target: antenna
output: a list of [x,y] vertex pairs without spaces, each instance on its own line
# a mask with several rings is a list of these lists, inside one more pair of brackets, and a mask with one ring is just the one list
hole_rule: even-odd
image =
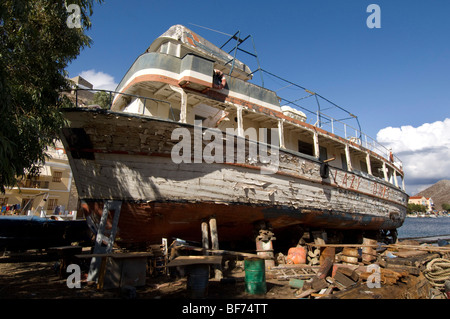
[[[225,64],[232,63],[231,68],[229,74],[231,74],[234,68],[237,51],[240,51],[244,53],[254,57],[256,60],[258,68],[250,74],[252,75],[258,71],[262,71],[259,61],[256,50],[255,44],[252,36],[249,35],[243,39],[240,38],[241,32],[237,31],[234,35],[228,34],[224,32],[198,25],[193,23],[189,23],[189,24],[211,31],[228,36],[230,38],[219,48],[222,49],[232,40],[235,40],[236,42],[235,46],[227,53],[231,54],[234,50],[233,58]],[[254,53],[241,49],[239,46],[243,43],[251,37]],[[260,72],[261,80],[262,87],[264,87],[264,83],[263,76],[262,72]]]

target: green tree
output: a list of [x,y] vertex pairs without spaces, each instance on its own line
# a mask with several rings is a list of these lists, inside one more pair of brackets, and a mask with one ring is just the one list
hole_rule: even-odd
[[113,98],[115,97],[108,92],[103,91],[99,91],[94,94],[93,103],[98,105],[102,108],[105,109],[109,109]]
[[425,212],[427,211],[427,207],[419,204],[409,203],[407,207],[407,211],[408,213],[415,212]]
[[446,203],[444,203],[441,205],[443,210],[450,211],[450,204]]
[[[90,17],[93,12],[94,0],[73,0],[70,4],[75,4],[77,11],[69,11],[65,0],[1,0],[0,5],[0,171],[0,191],[4,192],[6,186],[14,186],[19,178],[26,175],[35,175],[45,159],[47,147],[53,144],[64,121],[59,109],[61,102],[59,91],[68,88],[66,66],[77,57],[82,49],[91,45],[92,41],[85,33],[91,26]],[[80,25],[74,26],[68,23],[80,21]],[[79,19],[74,15],[80,12]],[[96,0],[99,4],[104,0]]]

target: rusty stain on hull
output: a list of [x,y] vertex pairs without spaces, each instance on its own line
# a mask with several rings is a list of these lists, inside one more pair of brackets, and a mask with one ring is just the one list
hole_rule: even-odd
[[[122,204],[118,233],[121,243],[159,242],[162,237],[178,237],[190,240],[199,240],[201,221],[216,215],[221,240],[238,240],[251,238],[254,224],[261,221],[269,222],[275,231],[298,225],[309,227],[333,229],[388,230],[401,227],[404,217],[407,195],[399,189],[381,180],[330,166],[328,175],[325,179],[320,173],[321,162],[315,158],[279,148],[279,166],[277,171],[268,175],[261,174],[261,164],[251,162],[247,155],[244,163],[225,162],[225,156],[223,163],[174,163],[171,158],[171,151],[174,143],[170,138],[172,130],[179,127],[187,128],[193,137],[196,128],[192,125],[148,117],[101,110],[69,109],[64,113],[72,125],[63,129],[62,139],[68,154],[84,213],[99,221],[104,200],[121,200]],[[251,144],[257,142],[245,139],[246,152]],[[230,136],[223,134],[224,146]],[[233,144],[235,153],[238,146],[236,139]]]
[[[184,240],[201,241],[200,227],[202,222],[214,215],[216,217],[221,241],[227,242],[245,240],[250,238],[256,224],[261,221],[269,222],[275,233],[288,227],[299,225],[321,227],[342,230],[369,230],[392,229],[400,227],[403,221],[388,219],[380,217],[331,211],[304,209],[293,209],[289,207],[273,207],[250,205],[245,205],[237,203],[221,204],[214,203],[166,202],[160,202],[140,203],[123,201],[118,228],[118,243],[126,244],[141,243],[155,243],[160,242],[161,238],[179,237],[181,233]],[[95,221],[100,219],[103,207],[103,200],[84,200],[81,205],[84,214],[93,217]],[[107,227],[111,227],[111,223],[113,216],[109,216]],[[330,225],[330,220],[335,221]]]

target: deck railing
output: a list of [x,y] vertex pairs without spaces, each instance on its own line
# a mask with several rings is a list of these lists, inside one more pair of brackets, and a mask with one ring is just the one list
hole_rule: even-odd
[[[343,138],[348,140],[365,148],[377,154],[383,158],[391,162],[394,167],[401,171],[403,170],[403,163],[397,156],[392,153],[392,150],[379,143],[374,139],[368,135],[344,122],[337,120],[326,115],[322,113],[322,119],[320,127],[321,128]],[[314,125],[319,127],[317,121]]]
[[[324,113],[307,110],[307,111],[317,116],[317,121],[312,125],[319,127],[336,135],[351,141],[377,154],[383,158],[390,161],[394,167],[401,171],[403,170],[403,166],[402,162],[397,156],[393,155],[391,150],[380,144],[376,140],[364,133],[359,129],[354,128],[342,120],[338,120]],[[104,105],[98,105],[105,109],[111,109],[113,103],[116,98],[120,96],[132,98],[138,98],[143,100],[143,109],[142,114],[144,114],[146,102],[151,101],[159,102],[168,104],[171,112],[172,119],[176,120],[171,103],[167,101],[142,96],[133,94],[121,93],[114,91],[99,89],[89,89],[78,88],[67,91],[75,97],[75,108],[81,105],[88,106],[94,106],[93,104],[85,105],[87,99],[82,97],[78,92],[89,92],[93,95],[94,92],[103,92],[107,94],[108,99]],[[291,105],[299,107],[303,110],[306,110],[306,109],[294,102],[285,99],[281,99],[288,103],[284,105]],[[351,118],[355,118],[357,117],[349,113]],[[311,92],[313,97],[315,93]],[[333,103],[327,100],[326,101],[333,104]],[[89,98],[89,102],[92,102]]]

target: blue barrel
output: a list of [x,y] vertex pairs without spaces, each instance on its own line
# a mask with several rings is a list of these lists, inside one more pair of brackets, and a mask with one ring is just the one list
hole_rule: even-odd
[[252,294],[258,295],[265,294],[267,291],[265,273],[265,260],[258,258],[249,258],[244,261],[245,277],[245,289],[247,293]]
[[190,294],[191,299],[197,299],[206,298],[209,279],[209,274],[210,272],[209,265],[205,264],[200,264],[196,265],[192,265],[188,267],[187,289]]

